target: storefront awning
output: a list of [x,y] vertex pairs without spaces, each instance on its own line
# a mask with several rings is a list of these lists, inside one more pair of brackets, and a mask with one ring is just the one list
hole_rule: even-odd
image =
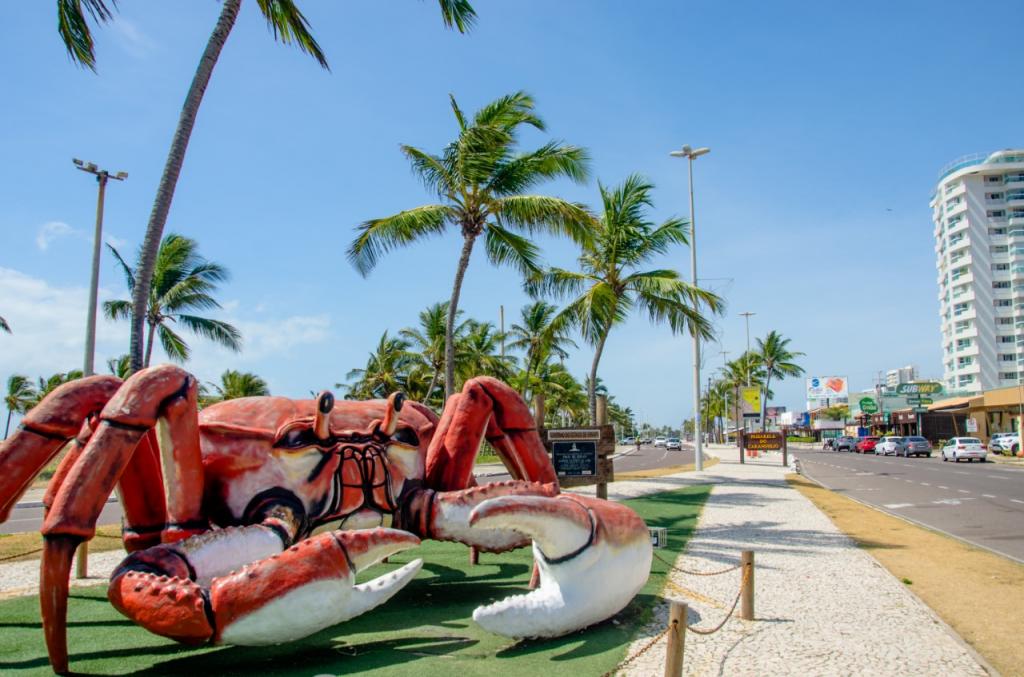
[[964,397],[950,398],[938,401],[928,406],[928,412],[940,411],[945,412],[967,411],[971,406],[973,400],[977,400],[976,404],[980,405],[983,398],[979,396],[973,397]]

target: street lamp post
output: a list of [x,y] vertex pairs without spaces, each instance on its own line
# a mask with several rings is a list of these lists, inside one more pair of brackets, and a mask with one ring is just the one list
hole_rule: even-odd
[[[684,145],[681,150],[670,152],[671,157],[684,157],[688,159],[688,164],[691,238],[690,236],[691,275],[693,286],[698,287],[696,248],[696,227],[694,205],[693,172],[693,160],[711,151],[706,147],[694,149],[688,145]],[[698,472],[703,470],[701,429],[700,422],[701,413],[700,372],[700,343],[697,331],[693,330],[693,363],[694,416],[695,456],[695,468]]]
[[99,169],[95,163],[86,163],[74,157],[73,162],[77,169],[95,175],[98,183],[98,197],[92,263],[88,308],[84,367],[83,372],[85,377],[94,374],[94,360],[96,329],[96,317],[99,271],[101,249],[105,191],[107,180],[112,179],[123,181],[129,175],[123,171],[112,174],[105,170]]

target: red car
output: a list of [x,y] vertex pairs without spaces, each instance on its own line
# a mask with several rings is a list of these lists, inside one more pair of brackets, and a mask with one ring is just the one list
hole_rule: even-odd
[[855,450],[859,453],[874,453],[877,443],[881,438],[877,436],[868,436],[866,437],[861,437],[855,446]]

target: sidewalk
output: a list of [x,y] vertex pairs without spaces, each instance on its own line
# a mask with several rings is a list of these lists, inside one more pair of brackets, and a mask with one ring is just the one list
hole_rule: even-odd
[[[683,670],[685,675],[988,675],[964,643],[901,583],[843,534],[815,506],[786,483],[778,455],[738,464],[734,446],[707,450],[712,454],[725,456],[711,471],[664,478],[674,485],[707,482],[715,484],[685,554],[676,563],[680,569],[712,571],[737,563],[741,549],[755,550],[755,621],[740,621],[737,613],[720,631],[707,637],[687,632]],[[689,603],[689,625],[708,630],[720,622],[736,595],[740,580],[739,571],[719,576],[695,576],[674,572],[666,595]],[[665,644],[662,640],[620,674],[642,676],[663,673]],[[627,655],[634,654],[667,625],[668,605],[660,605],[645,636],[633,643]],[[615,484],[613,493],[636,490]]]

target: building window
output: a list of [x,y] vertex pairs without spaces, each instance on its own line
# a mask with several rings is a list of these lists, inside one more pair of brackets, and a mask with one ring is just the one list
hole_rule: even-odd
[[988,231],[990,235],[1006,235],[1007,231],[1006,228],[999,227],[997,228],[989,228]]
[[999,317],[1001,318],[996,318],[997,325],[1009,325],[1013,324],[1013,318]]
[[1017,380],[1017,372],[1001,372],[999,377],[1003,380]]
[[956,182],[950,184],[946,186],[944,190],[947,195],[955,190],[961,185],[960,182]]
[[999,354],[999,360],[1003,362],[1009,362],[1016,361],[1016,356],[1013,354]]
[[962,220],[963,216],[962,214],[958,214],[951,217],[947,220],[947,227],[951,227],[958,223]]
[[1002,182],[1002,176],[998,175],[990,175],[985,177],[985,184],[998,184]]
[[1009,307],[1013,304],[1011,299],[995,299],[993,303],[994,307]]
[[985,197],[988,200],[1002,200],[1005,195],[1001,192],[993,192],[991,193],[986,193]]
[[1009,271],[1010,267],[1008,263],[997,263],[991,265],[992,271],[998,272]]
[[1006,214],[1005,210],[987,210],[987,216],[990,218],[1005,218]]
[[998,336],[998,342],[1006,344],[1015,342],[1015,337],[1011,335],[1012,336]]
[[972,342],[968,337],[963,339],[958,339],[956,343],[957,349],[960,350],[971,346]]
[[968,375],[962,375],[958,377],[958,386],[965,386],[974,383],[974,376],[970,374]]
[[1011,287],[1011,283],[1008,281],[995,281],[992,283],[993,289],[1008,289]]
[[1008,245],[996,245],[990,247],[990,253],[995,254],[999,254],[1008,253],[1009,249]]
[[960,368],[964,367],[969,366],[973,363],[973,357],[969,356],[961,357],[957,358],[957,363]]

